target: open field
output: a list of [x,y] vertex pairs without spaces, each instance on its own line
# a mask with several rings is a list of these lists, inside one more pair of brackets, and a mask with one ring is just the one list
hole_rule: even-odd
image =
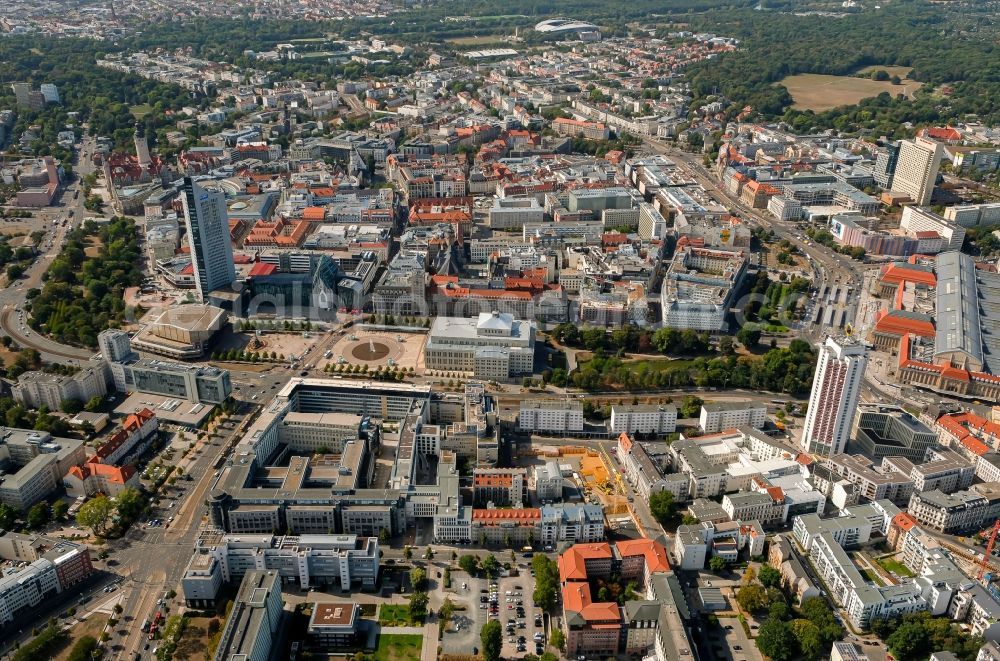
[[189,619],[172,658],[182,661],[188,660],[197,661],[204,658],[205,652],[209,647],[210,640],[212,636],[209,632],[209,623],[215,619],[214,629],[218,630],[222,623],[218,618],[210,618],[197,617]]
[[458,46],[478,46],[490,44],[505,45],[508,43],[507,38],[502,35],[485,35],[483,36],[459,37],[444,40],[448,43]]
[[423,635],[416,634],[402,635],[382,634],[379,638],[378,646],[374,654],[376,661],[418,661],[421,657]]
[[866,98],[874,97],[883,92],[888,92],[893,95],[901,93],[911,98],[921,84],[913,81],[905,80],[899,85],[894,85],[889,81],[875,81],[868,78],[814,74],[799,74],[785,78],[779,83],[786,87],[795,101],[793,107],[800,110],[824,111],[843,105],[853,105]]

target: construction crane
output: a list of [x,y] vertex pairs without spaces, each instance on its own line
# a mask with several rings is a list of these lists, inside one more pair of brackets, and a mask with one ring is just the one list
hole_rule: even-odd
[[1000,532],[1000,518],[995,523],[990,534],[983,557],[980,563],[979,571],[977,576],[977,580],[982,582],[988,568],[994,545],[997,538],[998,532]]

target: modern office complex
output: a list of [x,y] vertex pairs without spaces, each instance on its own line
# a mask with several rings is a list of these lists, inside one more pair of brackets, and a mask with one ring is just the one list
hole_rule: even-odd
[[77,439],[54,438],[47,432],[21,429],[3,428],[0,432],[0,501],[18,510],[25,510],[46,497],[56,490],[63,476],[73,467],[82,464],[85,459],[84,441]]
[[847,445],[847,452],[851,454],[862,454],[877,462],[886,457],[904,457],[915,464],[923,461],[928,449],[936,445],[938,441],[937,434],[901,407],[876,404],[863,404],[858,406],[850,441]]
[[230,287],[236,279],[235,268],[229,229],[225,193],[189,177],[184,177],[182,201],[187,235],[193,264],[196,287],[203,302],[209,293],[215,290]]
[[852,339],[828,337],[819,352],[801,443],[803,449],[810,453],[828,456],[841,453],[845,448],[860,394],[860,388],[867,363],[868,348]]
[[171,362],[153,359],[144,359],[131,363],[111,363],[111,369],[117,390],[140,392],[167,396],[198,403],[219,404],[225,401],[233,391],[229,371],[213,367]]

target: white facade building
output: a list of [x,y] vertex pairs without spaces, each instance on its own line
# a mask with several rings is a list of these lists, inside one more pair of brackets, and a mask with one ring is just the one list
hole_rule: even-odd
[[677,410],[675,406],[669,405],[619,405],[612,407],[610,423],[610,430],[612,434],[655,434],[659,435],[672,433],[676,430]]
[[762,428],[766,421],[766,406],[747,403],[708,402],[702,406],[699,419],[699,426],[704,433],[716,433],[726,429],[747,426],[755,428]]
[[918,137],[913,140],[903,140],[900,144],[900,149],[892,184],[893,190],[906,194],[918,205],[926,205],[930,203],[936,178],[943,155],[943,146],[935,141]]
[[842,453],[846,445],[860,394],[860,389],[868,358],[868,350],[866,346],[853,340],[828,337],[820,349],[818,363],[815,372],[801,444],[805,451],[826,456]]
[[460,371],[474,374],[477,378],[501,380],[507,380],[515,376],[533,373],[535,334],[534,322],[516,320],[510,313],[480,313],[477,319],[446,317],[437,317],[431,328],[425,348],[425,362],[427,369],[443,371]]
[[522,431],[541,432],[581,432],[584,427],[584,421],[582,405],[579,401],[567,400],[545,399],[541,400],[523,400],[519,411],[518,426]]

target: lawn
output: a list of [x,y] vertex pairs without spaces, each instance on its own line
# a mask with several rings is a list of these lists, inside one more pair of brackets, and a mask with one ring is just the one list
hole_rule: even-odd
[[400,635],[384,634],[379,637],[378,646],[374,653],[375,661],[419,661],[421,657],[423,636],[418,634],[410,634]]
[[886,557],[878,560],[878,564],[884,569],[901,577],[910,577],[914,576],[913,572],[903,564],[893,558]]
[[799,74],[785,78],[779,83],[786,87],[794,100],[793,107],[800,110],[824,111],[843,105],[854,105],[863,99],[877,96],[884,91],[892,95],[903,94],[911,98],[920,87],[922,83],[906,80],[899,85],[894,85],[889,81],[879,81],[853,76],[839,76],[815,74]]
[[415,623],[411,619],[409,605],[391,604],[383,604],[379,610],[379,624],[386,626],[408,626]]
[[863,568],[859,570],[866,579],[866,580],[870,581],[879,586],[884,585],[884,581],[873,571],[867,568]]
[[[635,372],[639,371],[642,366],[645,366],[648,371],[654,372],[680,370],[690,368],[694,361],[690,359],[673,359],[665,358],[661,360],[657,359],[625,359],[622,365]],[[578,367],[581,368],[587,363],[592,356],[592,354],[582,352],[577,355]]]
[[129,111],[136,119],[140,119],[151,112],[154,109],[148,104],[137,104],[129,107]]

